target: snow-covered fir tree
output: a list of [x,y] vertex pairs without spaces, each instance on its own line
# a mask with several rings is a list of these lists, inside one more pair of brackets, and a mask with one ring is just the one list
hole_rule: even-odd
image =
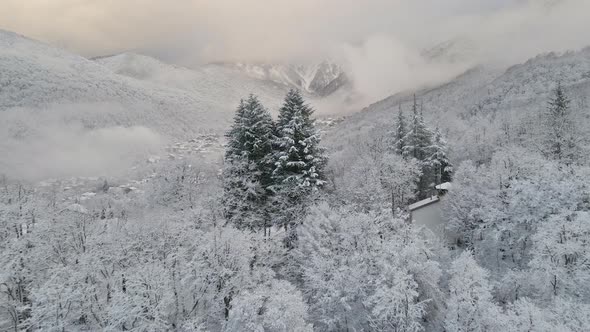
[[420,164],[421,174],[416,187],[416,198],[421,199],[426,198],[429,194],[433,186],[441,183],[450,181],[453,169],[448,157],[446,142],[437,126],[434,133],[427,127],[424,121],[422,110],[419,111],[416,96],[414,96],[412,108],[412,117],[408,127],[400,104],[396,124],[396,129],[392,132],[393,142],[393,146],[391,150],[407,159],[412,159],[416,161]]
[[274,142],[274,169],[272,174],[273,184],[272,188],[277,195],[275,202],[280,211],[278,219],[279,224],[285,225],[293,220],[287,220],[293,217],[288,211],[294,209],[298,209],[305,198],[325,184],[325,179],[323,170],[327,160],[324,149],[319,146],[320,136],[315,127],[315,121],[312,117],[314,111],[305,101],[298,90],[290,90],[286,96],[283,104],[279,111],[279,115],[276,127],[276,138]]
[[269,226],[268,200],[270,196],[270,190],[272,170],[272,147],[274,124],[269,112],[263,106],[255,96],[251,95],[247,100],[241,101],[234,118],[234,124],[226,136],[228,140],[225,156],[225,165],[223,174],[224,182],[224,205],[226,217],[239,228],[247,228],[254,230]]
[[425,124],[422,112],[419,110],[415,94],[412,107],[412,116],[407,133],[403,140],[403,150],[402,155],[406,158],[415,158],[421,165],[422,171],[422,175],[419,180],[417,187],[417,199],[423,199],[429,196],[432,186],[433,176],[429,159],[432,139],[432,133]]
[[414,96],[412,108],[412,115],[409,127],[404,139],[403,155],[408,158],[414,158],[421,161],[427,160],[428,155],[428,150],[431,144],[432,133],[425,124],[422,112],[419,109],[417,102],[416,96]]
[[571,110],[570,106],[571,102],[567,96],[565,90],[560,81],[554,93],[554,97],[549,102],[549,106],[545,114],[544,128],[545,140],[545,152],[553,159],[558,160],[568,165],[574,162],[580,152],[577,148],[576,139],[576,127],[571,115]]
[[404,140],[407,133],[406,122],[400,103],[398,112],[397,125],[394,135],[395,154],[396,153],[402,156],[405,146]]
[[450,182],[453,170],[452,166],[448,158],[447,151],[447,146],[445,141],[438,127],[435,130],[433,139],[432,144],[429,148],[429,153],[428,162],[434,178],[435,184],[438,184],[446,182]]

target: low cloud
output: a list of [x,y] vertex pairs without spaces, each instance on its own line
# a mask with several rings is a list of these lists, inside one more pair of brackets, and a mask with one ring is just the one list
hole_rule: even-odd
[[116,126],[92,129],[84,126],[80,122],[42,121],[47,117],[41,116],[37,118],[36,126],[31,126],[33,116],[39,111],[33,111],[22,109],[10,110],[22,113],[17,117],[6,117],[0,132],[0,153],[3,157],[0,161],[0,173],[9,177],[33,181],[48,178],[54,178],[78,176],[124,175],[135,163],[144,161],[148,155],[160,152],[164,144],[161,136],[149,129],[141,126],[127,127]]
[[416,49],[412,48],[391,36],[381,35],[371,37],[365,42],[358,46],[342,45],[340,53],[343,57],[341,61],[345,67],[345,71],[353,78],[356,90],[360,92],[370,100],[382,98],[405,89],[427,85],[445,81],[465,70],[471,65],[467,63],[458,63],[430,61],[426,58]]

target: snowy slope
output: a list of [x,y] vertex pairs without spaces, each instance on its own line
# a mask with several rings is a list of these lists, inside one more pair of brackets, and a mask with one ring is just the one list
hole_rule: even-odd
[[[89,126],[105,126],[114,123],[126,125],[139,124],[143,125],[165,117],[170,119],[176,117],[186,121],[188,117],[179,110],[188,109],[189,105],[196,108],[199,103],[194,97],[176,90],[157,87],[116,75],[109,70],[86,59],[11,33],[0,32],[0,67],[2,74],[0,78],[0,106],[3,116],[16,112],[24,112],[15,108],[40,109],[54,108],[58,105],[84,104],[89,105],[103,103],[108,110],[114,104],[125,111],[113,114],[105,110],[108,115],[68,112],[73,117]],[[160,126],[171,127],[173,123],[159,123]],[[158,104],[163,106],[156,110]]]
[[230,100],[233,104],[229,107],[233,111],[239,99],[253,92],[260,97],[264,104],[272,113],[276,112],[287,89],[296,88],[302,90],[308,101],[317,111],[316,116],[331,116],[359,110],[364,105],[354,92],[346,76],[337,65],[325,62],[310,66],[254,65],[220,63],[203,65],[195,68],[187,68],[168,64],[147,56],[131,53],[123,53],[118,55],[95,58],[94,61],[118,74],[168,87],[172,87],[196,94],[202,99],[212,98],[211,103],[222,103]]
[[[0,174],[39,178],[43,176],[82,175],[93,175],[104,170],[125,168],[148,155],[155,154],[171,142],[182,142],[204,135],[222,136],[229,127],[240,99],[254,92],[272,113],[276,113],[287,91],[292,85],[254,77],[237,67],[212,64],[193,69],[167,64],[151,57],[130,53],[92,59],[87,59],[58,48],[0,29],[0,154],[11,158],[0,158]],[[335,81],[331,79],[339,73],[337,68],[327,65],[315,67],[304,73],[306,85],[315,89],[332,89]],[[308,96],[311,103],[326,114],[333,110],[340,112],[347,95],[342,89],[326,98]]]
[[201,132],[225,130],[240,99],[251,93],[257,93],[269,108],[278,105],[286,90],[283,86],[268,84],[251,78],[226,68],[212,67],[194,71],[161,63],[155,59],[134,55],[120,55],[112,59],[90,60],[10,32],[0,31],[0,109],[4,115],[15,112],[15,108],[40,109],[55,108],[59,105],[93,105],[90,111],[84,112],[66,111],[68,119],[83,122],[85,126],[98,127],[112,125],[139,125],[146,126],[166,135],[177,136],[188,136]]
[[135,55],[125,55],[94,61],[7,31],[0,31],[0,156],[0,174],[37,179],[46,176],[89,175],[128,168],[134,162],[158,151],[170,141],[185,140],[204,134],[221,134],[227,130],[240,99],[256,92],[267,107],[275,112],[288,88],[284,86],[251,78],[241,72],[217,66],[208,66],[196,71],[165,64],[151,58]]
[[[481,160],[487,158],[495,148],[509,138],[513,139],[520,134],[523,140],[534,133],[530,131],[538,123],[540,114],[546,110],[548,99],[559,80],[564,85],[572,101],[572,109],[581,130],[587,138],[590,130],[590,105],[587,100],[590,95],[590,48],[584,50],[562,54],[548,54],[540,55],[524,63],[507,68],[480,66],[472,69],[443,85],[415,91],[427,122],[431,128],[439,126],[448,138],[455,161],[466,159]],[[328,134],[325,141],[339,153],[346,154],[350,144],[361,141],[366,137],[373,137],[385,135],[391,131],[400,105],[408,117],[411,110],[412,91],[397,94],[371,105],[360,112],[349,117]]]
[[213,107],[218,107],[228,102],[232,103],[230,108],[233,113],[238,101],[252,93],[257,94],[269,108],[275,109],[286,92],[286,87],[270,82],[254,79],[236,69],[215,65],[206,65],[191,69],[162,62],[151,57],[133,53],[124,53],[106,57],[96,58],[93,60],[117,74],[143,81],[149,82],[186,91],[197,96],[200,100],[205,100],[211,103]]

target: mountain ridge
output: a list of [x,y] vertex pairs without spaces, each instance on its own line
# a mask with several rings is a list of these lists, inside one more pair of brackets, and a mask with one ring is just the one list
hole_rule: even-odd
[[[482,65],[474,67],[448,82],[436,86],[398,93],[385,98],[366,107],[360,112],[353,114],[333,128],[326,136],[326,143],[338,154],[350,153],[347,146],[357,141],[363,141],[369,137],[386,137],[394,128],[398,110],[402,108],[407,116],[410,111],[414,93],[430,127],[439,127],[448,139],[450,147],[455,147],[451,154],[455,164],[466,159],[485,162],[496,148],[512,141],[519,140],[533,144],[539,133],[533,131],[533,124],[538,124],[541,114],[546,111],[548,101],[559,81],[563,85],[572,101],[573,114],[582,132],[580,137],[590,137],[590,105],[586,96],[590,95],[590,47],[576,51],[541,54],[522,63],[509,66],[500,66]],[[466,143],[479,141],[477,149]]]

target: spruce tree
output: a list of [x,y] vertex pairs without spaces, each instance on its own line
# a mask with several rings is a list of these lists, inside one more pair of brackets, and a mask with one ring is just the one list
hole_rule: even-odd
[[428,159],[429,165],[431,170],[433,174],[434,180],[436,185],[446,182],[450,182],[453,170],[447,155],[447,148],[446,143],[438,127],[437,127],[434,134],[432,146],[431,144],[430,149],[430,155]]
[[576,158],[577,147],[575,137],[575,124],[571,118],[570,109],[570,102],[560,82],[559,82],[555,92],[555,97],[550,100],[548,109],[545,115],[544,129],[546,154],[553,159],[561,161],[567,164],[571,164]]
[[276,138],[274,146],[274,157],[273,188],[277,195],[275,202],[275,206],[279,211],[277,222],[284,226],[292,222],[301,205],[310,194],[325,185],[323,169],[327,159],[324,154],[324,150],[319,146],[320,140],[319,134],[315,127],[315,122],[312,117],[313,109],[306,103],[298,90],[290,90],[286,96],[283,104],[279,111],[279,115],[276,128]]
[[415,95],[411,112],[413,112],[412,117],[408,131],[403,140],[404,144],[403,151],[403,155],[407,158],[414,158],[420,161],[426,160],[428,156],[428,149],[431,143],[432,134],[425,124],[423,116],[421,112],[419,112],[416,97]]
[[399,155],[402,155],[404,150],[405,145],[404,141],[405,137],[407,134],[407,130],[405,120],[402,109],[400,103],[398,113],[397,126],[395,134],[395,153]]
[[430,187],[433,180],[433,175],[428,158],[430,157],[429,151],[431,146],[432,134],[425,124],[422,112],[419,111],[416,97],[415,94],[412,109],[412,117],[408,131],[404,139],[404,146],[402,155],[406,158],[411,158],[415,159],[420,163],[422,170],[422,175],[417,186],[417,199],[423,199],[429,196]]
[[274,125],[270,113],[266,110],[255,96],[251,95],[246,101],[241,101],[234,118],[234,124],[226,135],[227,139],[225,158],[225,165],[223,174],[224,182],[224,205],[226,218],[240,228],[246,228],[256,230],[269,226],[268,200],[271,194],[270,187],[272,180],[272,146]]

